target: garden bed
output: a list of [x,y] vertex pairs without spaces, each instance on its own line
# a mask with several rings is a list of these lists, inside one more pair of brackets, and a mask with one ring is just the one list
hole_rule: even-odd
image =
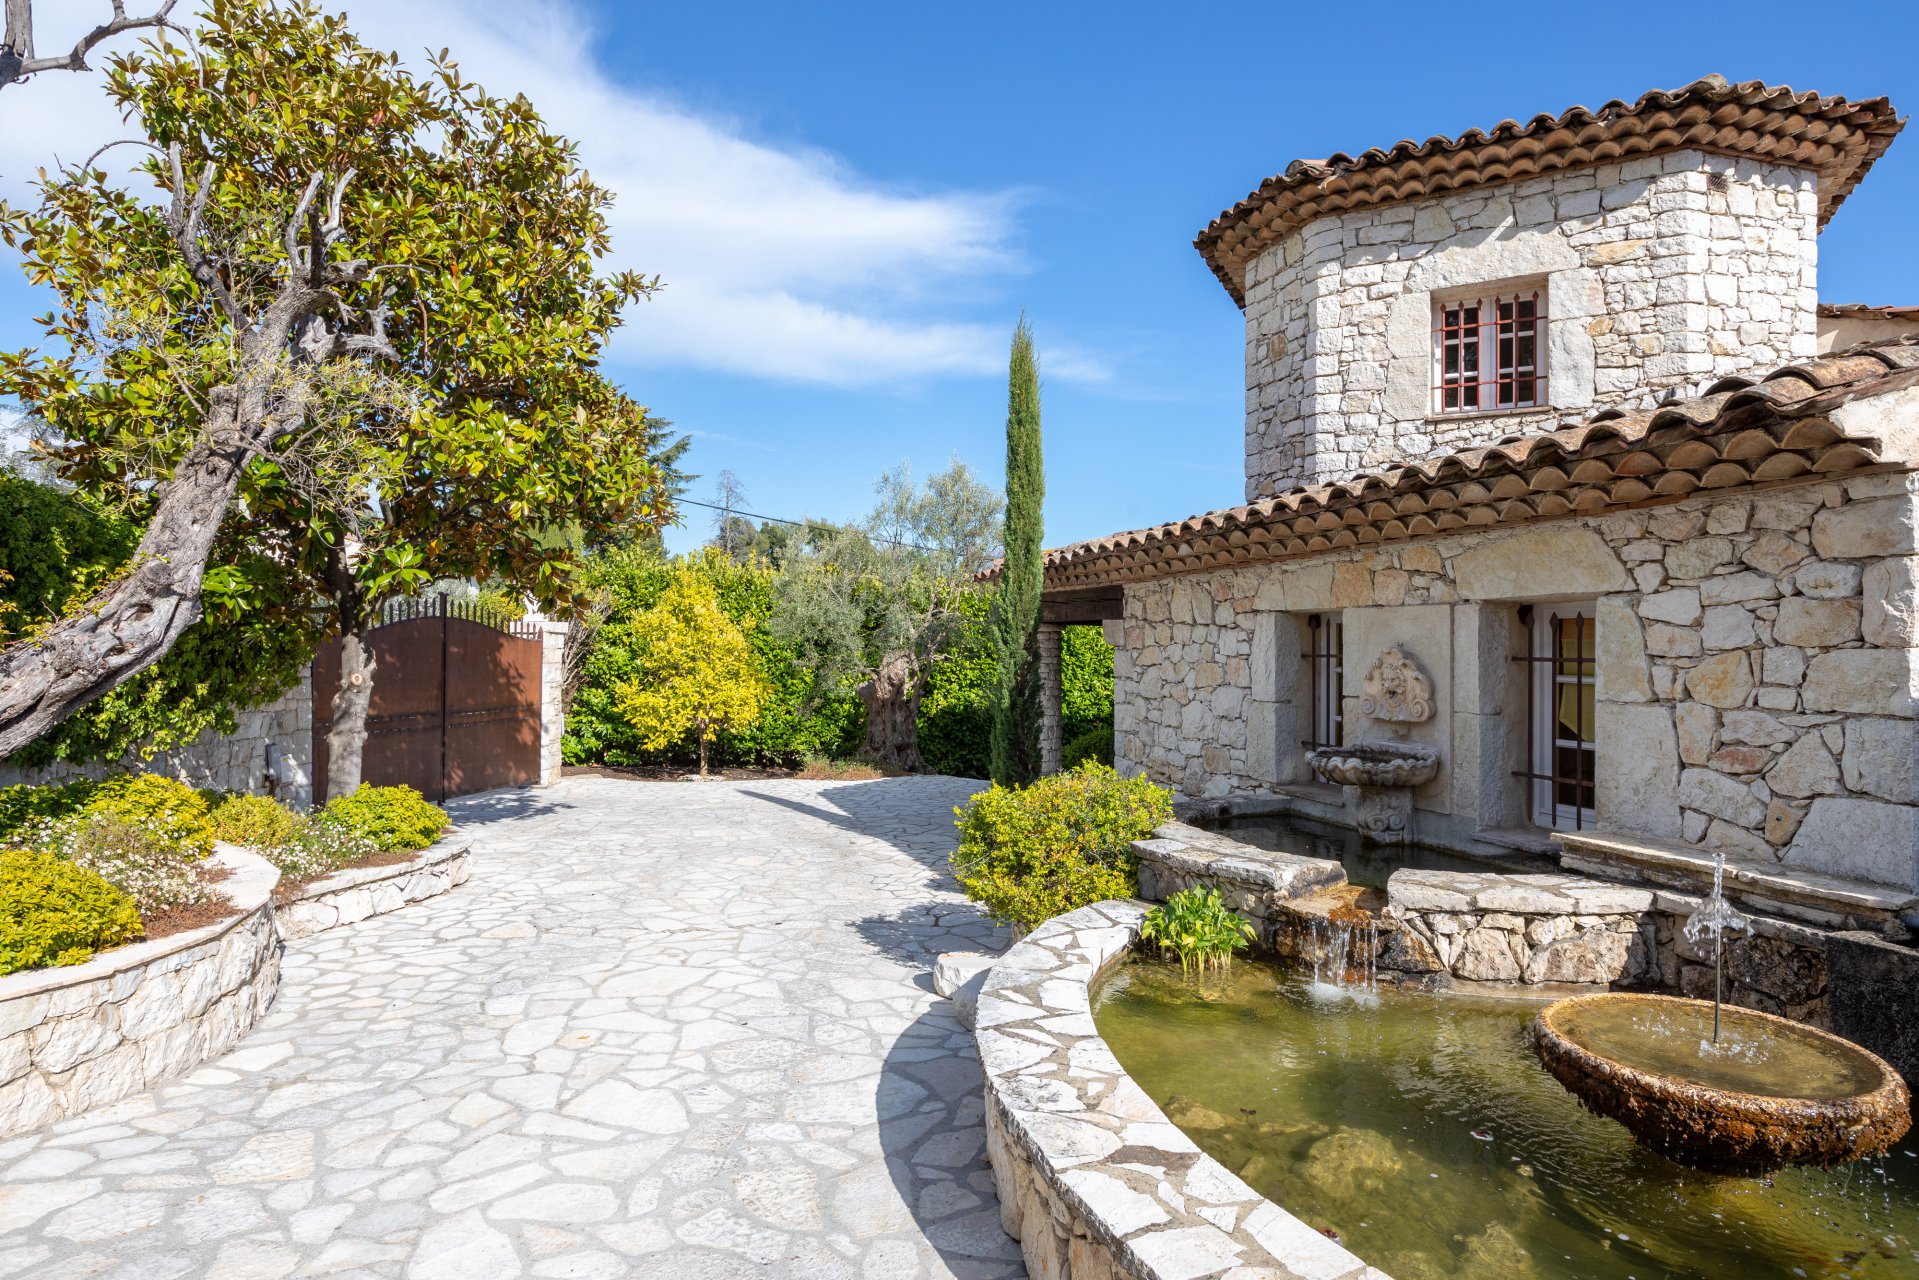
[[0,1138],[119,1100],[231,1049],[270,1005],[278,988],[281,950],[270,903],[279,872],[249,851],[221,844],[210,858],[225,874],[219,885],[230,910],[225,918],[110,950],[81,965],[29,970],[0,977]]
[[285,938],[294,940],[377,915],[444,893],[468,880],[470,840],[451,832],[423,851],[383,853],[324,875],[288,885],[285,893],[277,896],[275,914]]

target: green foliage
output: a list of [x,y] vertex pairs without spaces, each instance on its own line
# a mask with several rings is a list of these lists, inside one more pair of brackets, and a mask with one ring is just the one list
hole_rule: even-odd
[[702,773],[708,771],[710,738],[717,728],[749,727],[759,720],[769,687],[743,629],[722,610],[714,587],[703,575],[683,568],[652,608],[632,620],[634,676],[618,688],[618,705],[646,748],[659,749],[694,735]]
[[28,969],[84,963],[97,952],[139,937],[143,923],[134,901],[98,875],[46,851],[0,850],[0,975]]
[[203,852],[179,842],[161,821],[108,810],[89,809],[47,825],[37,833],[36,846],[95,873],[132,898],[143,914],[160,913],[206,901],[214,892]]
[[994,599],[989,591],[973,591],[959,600],[957,611],[966,624],[958,629],[943,658],[932,670],[918,708],[918,729],[922,756],[928,768],[938,773],[977,778],[989,777],[993,698],[998,669],[991,632],[985,624]]
[[22,832],[39,823],[62,818],[82,811],[100,784],[83,779],[63,784],[43,785],[21,784],[0,789],[0,843],[20,839]]
[[137,525],[109,513],[94,500],[0,470],[0,598],[8,607],[0,612],[0,641],[12,640],[59,616],[92,594],[127,563],[140,536]]
[[107,817],[148,830],[157,840],[190,859],[199,860],[211,852],[214,838],[207,800],[201,792],[182,782],[150,773],[116,775],[98,785],[83,810],[86,815]]
[[[28,767],[141,757],[191,741],[205,731],[234,732],[236,710],[269,702],[293,686],[314,648],[313,630],[303,616],[233,607],[217,595],[208,601],[212,616],[189,629],[157,664],[110,691],[13,757],[13,762]],[[106,582],[124,570],[140,533],[137,523],[113,514],[87,495],[0,472],[0,643],[29,634],[79,607]]]
[[618,689],[638,675],[636,620],[656,605],[669,586],[682,574],[700,577],[711,584],[723,613],[743,630],[768,691],[762,715],[756,724],[720,730],[712,745],[712,758],[722,764],[788,765],[811,756],[843,757],[859,749],[864,712],[849,691],[819,689],[810,673],[797,664],[791,648],[764,625],[773,607],[774,571],[759,562],[736,564],[722,556],[700,555],[677,561],[659,558],[642,547],[615,549],[589,560],[583,576],[588,589],[605,593],[610,611],[585,660],[583,681],[568,714],[562,748],[566,762],[644,765],[689,760],[690,738],[659,749],[649,748],[618,707]]
[[280,870],[284,879],[291,881],[305,880],[325,874],[380,852],[379,846],[369,837],[327,817],[323,814],[298,817],[284,838],[259,848],[260,855]]
[[1091,729],[1063,743],[1062,766],[1069,770],[1089,761],[1112,767],[1114,760],[1114,730],[1110,724]]
[[222,801],[211,812],[210,823],[216,839],[258,850],[279,845],[290,839],[299,823],[299,816],[271,797],[255,795],[235,795]]
[[1011,345],[1006,433],[1006,503],[1004,523],[1004,555],[991,625],[1000,668],[993,703],[990,774],[1000,785],[1028,784],[1040,775],[1041,701],[1038,630],[1043,579],[1043,511],[1044,485],[1038,369],[1030,327],[1022,316]]
[[1063,735],[1069,741],[1097,728],[1112,729],[1114,708],[1114,648],[1107,644],[1098,626],[1068,626],[1062,632],[1061,673]]
[[1230,968],[1233,952],[1245,949],[1258,934],[1251,924],[1225,906],[1218,888],[1197,886],[1176,893],[1164,904],[1150,909],[1141,924],[1141,938],[1178,958],[1186,975]]
[[1129,847],[1171,817],[1170,793],[1142,778],[1121,779],[1111,768],[1089,763],[1073,771],[1045,777],[1025,789],[994,786],[956,810],[961,841],[951,860],[962,889],[999,920],[1034,926],[1051,917],[1097,901],[1130,897],[1136,892],[1136,861]]
[[435,841],[448,824],[446,811],[426,801],[418,791],[406,786],[377,787],[363,784],[352,794],[335,798],[326,805],[323,814],[325,820],[364,837],[383,851],[424,849]]

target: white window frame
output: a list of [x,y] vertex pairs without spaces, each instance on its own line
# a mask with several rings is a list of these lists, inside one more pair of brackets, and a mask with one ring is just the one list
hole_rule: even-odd
[[[1555,791],[1561,783],[1554,779],[1562,750],[1579,753],[1572,776],[1574,801],[1582,792],[1597,801],[1597,627],[1595,602],[1580,601],[1531,605],[1528,672],[1531,683],[1529,699],[1531,756],[1528,783],[1528,813],[1533,824],[1555,830],[1588,830],[1597,824],[1595,805],[1570,803]],[[1556,713],[1562,688],[1582,685],[1593,689],[1591,721],[1573,726],[1583,737],[1564,735]],[[1561,622],[1579,624],[1590,629],[1590,638],[1580,645],[1571,664],[1556,661],[1555,642]],[[1587,699],[1576,699],[1575,722],[1587,721]]]
[[1457,417],[1545,408],[1550,405],[1547,334],[1549,315],[1546,287],[1543,282],[1434,299],[1432,318],[1430,414],[1435,417]]

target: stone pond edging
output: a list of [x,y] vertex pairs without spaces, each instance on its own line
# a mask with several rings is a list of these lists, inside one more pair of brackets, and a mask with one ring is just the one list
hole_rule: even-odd
[[281,944],[270,901],[279,873],[261,857],[233,846],[219,845],[210,860],[230,873],[219,885],[239,913],[198,929],[114,949],[82,965],[28,971],[0,977],[0,1139],[124,1098],[231,1048],[271,1004],[279,983]]
[[1247,918],[1258,928],[1263,946],[1276,951],[1277,936],[1290,919],[1282,905],[1316,891],[1343,885],[1347,879],[1339,862],[1258,848],[1225,834],[1174,820],[1157,827],[1150,838],[1132,843],[1141,897],[1162,902],[1179,892],[1197,886],[1217,888],[1226,906]]
[[1050,919],[1006,952],[985,976],[975,1012],[975,1035],[985,1080],[987,1153],[998,1186],[1003,1226],[1018,1241],[1034,1280],[1390,1280],[1376,1269],[1264,1198],[1187,1138],[1125,1072],[1096,1030],[1091,1015],[1091,991],[1101,974],[1123,959],[1135,940],[1146,904],[1110,900]]
[[468,880],[471,840],[454,833],[440,840],[411,861],[389,865],[347,868],[301,886],[290,901],[277,906],[275,915],[284,937],[290,941],[397,909],[408,904],[444,893]]

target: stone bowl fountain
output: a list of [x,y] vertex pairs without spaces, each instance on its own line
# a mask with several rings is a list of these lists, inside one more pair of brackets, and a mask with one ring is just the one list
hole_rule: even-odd
[[1310,767],[1322,778],[1333,784],[1360,788],[1355,825],[1364,837],[1380,843],[1405,843],[1412,838],[1412,789],[1436,777],[1440,759],[1436,749],[1421,743],[1372,741],[1346,745],[1316,748],[1306,756]]
[[1789,1165],[1829,1166],[1886,1152],[1910,1127],[1910,1098],[1904,1082],[1884,1060],[1843,1038],[1770,1014],[1677,997],[1627,993],[1604,993],[1561,1000],[1540,1011],[1533,1025],[1535,1051],[1544,1067],[1590,1110],[1622,1123],[1640,1143],[1683,1165],[1712,1172],[1757,1176]]

